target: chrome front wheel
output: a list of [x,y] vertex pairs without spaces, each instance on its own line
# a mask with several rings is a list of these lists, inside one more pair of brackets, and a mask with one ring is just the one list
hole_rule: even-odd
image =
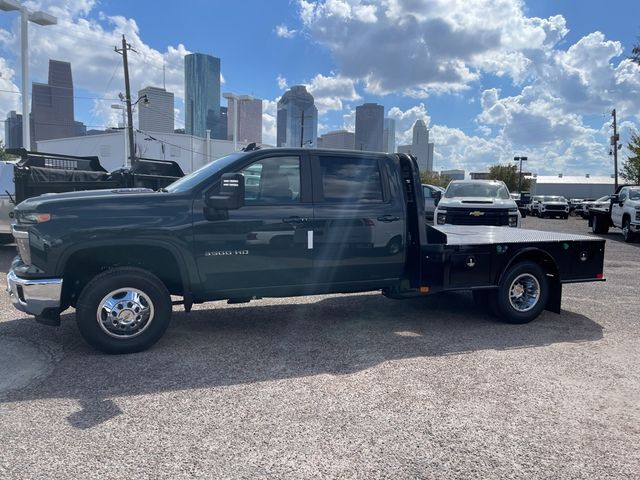
[[154,306],[149,296],[140,290],[133,288],[120,288],[109,293],[100,301],[97,311],[97,319],[98,323],[105,333],[113,337],[123,339],[132,338],[144,332],[151,324],[154,318]]

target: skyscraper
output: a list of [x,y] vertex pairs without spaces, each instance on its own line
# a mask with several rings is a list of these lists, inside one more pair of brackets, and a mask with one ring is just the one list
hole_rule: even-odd
[[173,133],[174,129],[174,94],[165,89],[151,86],[147,86],[138,92],[138,99],[146,95],[148,102],[139,102],[137,106],[138,112],[138,119],[139,129],[143,131],[169,133]]
[[355,135],[355,150],[362,150],[379,152],[383,151],[384,110],[384,106],[373,103],[366,103],[357,107],[356,108]]
[[76,126],[74,120],[74,99],[72,75],[70,63],[54,60],[49,60],[48,84],[38,83],[32,83],[31,132],[31,149],[35,150],[37,141],[51,139],[73,137],[76,132]]
[[7,115],[5,122],[5,136],[4,143],[6,148],[22,148],[22,115],[12,110]]
[[417,161],[420,171],[433,171],[433,166],[434,144],[429,142],[429,132],[423,120],[417,120],[413,127],[413,135],[412,144],[408,145],[402,145],[398,146],[398,153],[406,153],[414,155],[417,159]]
[[384,118],[383,140],[383,144],[382,151],[388,153],[395,153],[395,119],[389,118]]
[[221,136],[222,139],[227,139],[228,137],[228,107],[221,106],[220,109],[220,123],[221,127],[219,132]]
[[186,133],[203,138],[207,129],[211,130],[212,138],[221,138],[220,95],[220,59],[206,54],[194,53],[185,56],[185,115]]
[[315,106],[313,96],[307,91],[305,86],[301,85],[297,85],[292,87],[284,93],[278,103],[277,110],[277,147],[315,147],[317,139],[318,112]]
[[235,116],[234,108],[237,103],[238,108],[238,142],[250,142],[262,143],[262,99],[246,98],[241,97],[236,100],[228,100],[228,107],[227,139],[233,140]]

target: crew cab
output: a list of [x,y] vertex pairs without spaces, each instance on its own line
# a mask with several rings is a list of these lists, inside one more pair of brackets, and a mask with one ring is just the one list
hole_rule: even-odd
[[566,219],[569,217],[570,208],[567,199],[562,196],[552,196],[546,195],[544,196],[540,196],[537,203],[537,213],[540,218],[548,217],[553,218],[558,217]]
[[601,234],[608,233],[610,227],[617,227],[621,229],[625,242],[632,242],[636,240],[640,234],[640,185],[623,185],[618,188],[615,194],[609,197],[610,204],[605,207],[594,207],[589,210],[589,224],[592,228],[593,233]]
[[482,225],[520,227],[521,222],[521,215],[516,201],[512,199],[504,182],[495,180],[457,180],[450,183],[442,197],[436,199],[436,209],[434,213],[434,225]]
[[[223,157],[158,191],[147,189],[122,189],[52,194],[29,199],[17,205],[13,231],[19,252],[8,275],[8,292],[15,307],[50,325],[60,325],[60,313],[73,306],[80,334],[94,347],[110,354],[143,351],[160,339],[169,325],[173,304],[182,304],[187,313],[195,304],[218,299],[240,304],[258,298],[379,290],[389,298],[411,298],[452,290],[470,290],[499,317],[510,323],[529,323],[545,309],[560,313],[562,283],[602,281],[605,241],[596,237],[483,226],[427,226],[424,222],[424,201],[416,158],[403,154],[305,149],[252,149]],[[252,176],[251,189],[246,186],[246,171]]]

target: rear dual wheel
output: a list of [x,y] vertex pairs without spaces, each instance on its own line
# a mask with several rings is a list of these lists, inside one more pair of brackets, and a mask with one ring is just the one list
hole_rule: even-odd
[[517,263],[506,271],[498,288],[494,290],[481,290],[473,292],[474,298],[477,304],[487,306],[490,312],[505,322],[513,324],[522,324],[529,323],[540,315],[546,306],[549,296],[549,284],[545,272],[538,264],[527,261]]

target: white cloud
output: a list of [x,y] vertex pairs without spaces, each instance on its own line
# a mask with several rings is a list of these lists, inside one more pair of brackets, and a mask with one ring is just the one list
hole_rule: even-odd
[[[12,110],[19,112],[21,112],[20,104],[21,100],[21,96],[18,94],[9,92],[19,92],[19,88],[14,82],[14,78],[15,72],[8,66],[6,60],[0,56],[0,119],[4,120],[8,112]],[[0,128],[0,138],[4,139],[4,128]]]
[[423,102],[404,111],[403,111],[398,107],[393,107],[388,111],[387,116],[396,120],[396,145],[410,144],[412,140],[412,132],[413,126],[417,120],[423,120],[428,127],[429,127],[431,119]]
[[269,145],[276,145],[277,129],[277,104],[279,97],[273,101],[269,100],[263,100],[262,128],[263,138],[263,143]]
[[284,90],[288,88],[287,79],[280,75],[277,76],[277,81],[278,87],[280,90]]
[[314,40],[329,50],[343,76],[364,81],[367,92],[379,94],[401,91],[413,96],[424,97],[432,93],[456,92],[467,88],[485,72],[509,76],[517,82],[522,81],[526,76],[534,57],[553,48],[568,33],[563,16],[554,16],[547,19],[526,16],[522,0],[468,0],[464,2],[452,2],[448,0],[388,0],[377,5],[365,0],[299,0],[299,14],[304,26]]
[[343,107],[343,101],[353,101],[361,98],[356,91],[355,87],[355,83],[352,79],[339,76],[325,76],[318,73],[307,86],[308,90],[314,97],[315,104],[320,114],[326,113],[331,110],[341,110]]
[[297,30],[293,29],[289,29],[286,25],[282,24],[275,26],[275,32],[278,37],[289,39],[293,38],[297,33]]
[[[120,16],[108,16],[98,12],[97,19],[86,16],[95,10],[96,2],[88,0],[44,0],[39,2],[32,2],[30,6],[50,12],[58,17],[58,25],[30,29],[30,72],[32,81],[46,81],[48,74],[48,60],[53,59],[71,62],[75,89],[85,89],[97,97],[106,99],[95,99],[91,119],[84,119],[95,125],[113,125],[119,121],[118,112],[111,110],[110,105],[124,89],[122,58],[112,50],[114,46],[121,46],[121,35],[125,34],[128,42],[138,53],[130,52],[129,61],[132,93],[135,97],[138,90],[148,85],[159,86],[163,85],[163,61],[165,65],[166,87],[175,94],[179,104],[184,99],[184,55],[190,53],[183,45],[169,46],[163,53],[151,47],[142,40],[137,23],[133,20]],[[11,31],[0,36],[0,44],[5,52],[11,52],[11,64],[18,64],[19,59],[12,56],[19,50],[19,22],[17,18],[13,21]],[[185,126],[182,118],[176,121],[176,128]],[[85,101],[79,98],[76,103]]]

